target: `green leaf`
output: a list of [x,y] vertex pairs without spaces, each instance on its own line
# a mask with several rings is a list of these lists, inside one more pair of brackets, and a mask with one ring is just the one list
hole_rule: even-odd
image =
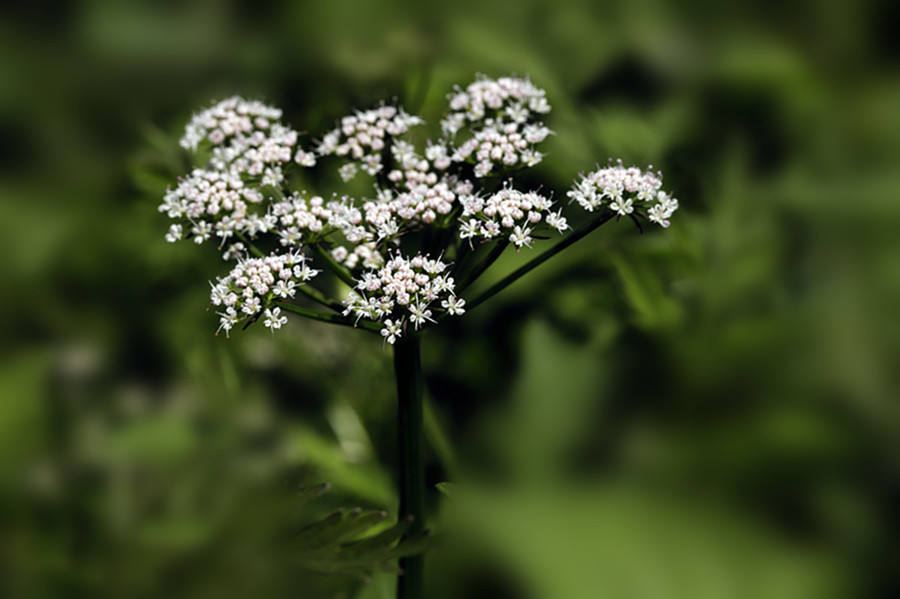
[[295,509],[300,510],[319,497],[332,487],[330,483],[322,483],[309,487],[302,487],[298,492]]
[[442,482],[435,485],[435,488],[443,495],[452,501],[456,492],[458,485],[454,483]]
[[[318,520],[307,524],[286,540],[284,551],[304,569],[311,572],[323,574],[339,574],[369,580],[375,572],[398,572],[396,559],[424,552],[434,543],[428,531],[404,538],[412,522],[409,518],[383,528],[389,519],[386,511],[363,511],[360,507],[352,510],[337,510]],[[302,492],[301,497],[306,507],[327,489],[328,485],[318,485]]]
[[665,291],[656,273],[657,269],[644,264],[633,258],[629,260],[620,255],[613,255],[611,261],[618,274],[629,305],[634,309],[637,323],[646,328],[654,328],[676,325],[681,317],[679,306]]
[[334,541],[335,532],[344,515],[344,510],[337,510],[324,518],[310,525],[300,532],[295,538],[295,542],[305,550],[317,549]]

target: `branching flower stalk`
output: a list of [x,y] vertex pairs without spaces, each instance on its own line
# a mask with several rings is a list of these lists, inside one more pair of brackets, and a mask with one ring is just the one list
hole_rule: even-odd
[[[580,175],[566,194],[570,202],[597,216],[572,233],[560,206],[541,189],[517,189],[517,173],[542,161],[538,146],[552,133],[541,120],[551,109],[544,91],[525,78],[481,78],[448,94],[448,110],[440,125],[441,135],[417,148],[407,133],[425,121],[389,103],[346,116],[316,142],[302,145],[299,133],[281,122],[282,110],[234,96],[194,114],[179,143],[204,161],[166,193],[160,208],[172,221],[165,240],[215,244],[230,267],[211,284],[210,299],[219,318],[218,332],[260,323],[274,332],[287,324],[286,313],[375,333],[393,348],[399,402],[400,482],[400,518],[414,517],[413,534],[423,528],[425,517],[422,445],[422,378],[419,353],[421,332],[447,318],[463,315],[614,217],[644,219],[666,227],[679,202],[662,189],[662,174],[617,163]],[[510,247],[522,252],[549,234],[564,235],[559,242],[472,299],[462,296]],[[344,182],[359,176],[369,177],[372,192],[359,198],[334,192],[328,199],[297,186],[314,168],[334,169]],[[400,598],[422,597],[422,557],[416,556],[400,561],[405,573],[398,588]]]

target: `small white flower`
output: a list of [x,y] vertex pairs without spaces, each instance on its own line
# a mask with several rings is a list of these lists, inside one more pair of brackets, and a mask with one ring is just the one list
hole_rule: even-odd
[[370,154],[362,158],[362,168],[369,174],[375,176],[382,168],[381,157],[377,154]]
[[486,160],[484,160],[476,164],[474,171],[475,177],[481,178],[487,176],[491,171],[493,166],[491,162]]
[[670,215],[662,204],[658,204],[651,207],[648,212],[648,216],[650,220],[657,223],[664,228],[668,228],[670,226],[670,222],[668,219]]
[[316,155],[312,152],[308,152],[304,150],[300,149],[297,153],[295,157],[295,162],[302,166],[309,167],[314,167],[316,163]]
[[427,309],[427,304],[417,303],[409,306],[409,311],[411,315],[410,321],[419,329],[427,321],[433,322],[435,321],[431,318],[432,312]]
[[223,259],[227,261],[232,260],[239,258],[245,254],[246,250],[244,243],[238,242],[229,245],[226,250],[223,254]]
[[280,238],[281,244],[286,246],[291,245],[296,245],[300,243],[302,239],[302,234],[297,227],[292,226],[281,230],[278,234]]
[[279,329],[289,320],[284,316],[280,316],[281,310],[278,306],[271,309],[266,309],[264,315],[265,319],[263,324],[273,332],[277,329]]
[[331,255],[334,260],[342,264],[347,258],[349,253],[347,249],[343,246],[338,246],[332,250]]
[[258,297],[254,297],[245,302],[241,310],[244,314],[251,315],[256,314],[261,308],[260,301]]
[[481,235],[489,239],[498,236],[500,233],[500,224],[493,220],[489,220],[483,224],[481,231]]
[[165,237],[167,242],[172,243],[177,241],[183,238],[183,234],[182,225],[178,224],[172,224],[169,228],[168,232]]
[[524,123],[528,119],[529,111],[520,103],[514,103],[506,108],[506,113],[515,123]]
[[384,321],[384,328],[381,329],[380,334],[384,337],[388,343],[393,345],[398,337],[402,334],[402,331],[400,322],[395,323],[392,319],[388,319]]
[[292,281],[281,280],[277,282],[272,291],[276,296],[284,298],[293,298],[295,294],[295,290],[296,284]]
[[261,186],[271,186],[276,187],[284,181],[284,176],[281,167],[266,167],[261,182]]
[[466,239],[477,236],[480,231],[480,222],[476,219],[468,219],[460,228],[460,232],[459,234],[461,239]]
[[200,244],[209,239],[211,235],[212,229],[210,223],[203,221],[199,221],[192,229],[193,239],[195,243]]
[[523,135],[526,141],[533,144],[542,142],[551,132],[547,127],[530,125],[524,128]]
[[464,307],[465,303],[464,299],[452,296],[442,301],[442,307],[451,315],[461,315],[465,313]]
[[220,330],[225,330],[227,336],[232,328],[239,322],[239,319],[236,310],[232,307],[227,307],[225,312],[219,313],[220,319],[220,325],[216,332],[217,335]]
[[339,173],[343,181],[347,182],[353,179],[357,173],[357,166],[354,162],[350,162],[345,164],[339,169]]
[[566,218],[561,215],[561,211],[557,211],[556,213],[549,213],[546,217],[546,221],[549,226],[555,229],[559,232],[562,233],[569,228]]
[[542,161],[544,155],[542,153],[531,150],[525,150],[522,154],[522,160],[525,165],[529,167],[533,167]]
[[378,239],[380,240],[392,237],[398,234],[399,230],[399,226],[396,220],[390,219],[378,226]]
[[617,212],[618,214],[623,216],[629,214],[633,212],[633,203],[631,199],[625,199],[620,197],[610,202],[610,208]]
[[523,245],[530,247],[532,239],[530,236],[531,230],[529,227],[523,228],[515,225],[514,230],[509,239],[515,244],[517,248],[521,248]]
[[306,263],[293,267],[293,276],[303,282],[306,282],[318,274],[321,270],[311,269]]
[[214,284],[210,282],[211,291],[210,298],[211,303],[217,306],[225,303],[225,299],[229,292],[227,286],[220,283]]

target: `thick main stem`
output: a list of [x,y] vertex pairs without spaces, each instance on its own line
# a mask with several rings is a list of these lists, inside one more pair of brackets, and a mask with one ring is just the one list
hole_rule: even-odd
[[[408,333],[394,343],[394,365],[398,396],[399,482],[400,500],[399,519],[412,517],[412,524],[406,535],[417,535],[424,529],[425,511],[425,490],[423,444],[423,384],[420,354],[420,337],[414,333]],[[398,579],[397,599],[422,599],[424,588],[424,557],[420,554],[401,559],[399,564],[404,574]]]

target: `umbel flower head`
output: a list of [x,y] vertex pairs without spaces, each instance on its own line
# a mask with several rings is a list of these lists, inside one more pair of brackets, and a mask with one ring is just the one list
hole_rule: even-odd
[[[285,324],[287,311],[380,332],[387,343],[467,310],[461,292],[510,244],[518,251],[531,247],[535,239],[565,233],[570,227],[558,204],[540,189],[517,189],[515,173],[538,164],[544,156],[538,148],[552,132],[541,120],[552,110],[544,92],[525,77],[479,78],[450,92],[440,135],[417,147],[408,136],[411,129],[425,125],[422,119],[389,102],[345,117],[318,139],[302,142],[298,132],[281,122],[282,110],[233,96],[193,115],[180,142],[185,149],[208,157],[165,194],[159,209],[173,221],[165,237],[170,242],[213,243],[233,266],[212,284],[210,298],[225,333],[258,320],[274,332]],[[645,218],[666,228],[679,203],[662,189],[662,174],[623,166],[621,161],[580,176],[566,196],[586,211]],[[359,197],[332,192],[330,199],[293,186],[311,168],[334,168],[344,182],[361,175],[370,178],[371,192]],[[341,299],[330,299],[312,280],[324,270],[347,286]],[[294,302],[303,298],[330,311],[322,314]],[[492,248],[486,260],[475,260],[484,245]]]

